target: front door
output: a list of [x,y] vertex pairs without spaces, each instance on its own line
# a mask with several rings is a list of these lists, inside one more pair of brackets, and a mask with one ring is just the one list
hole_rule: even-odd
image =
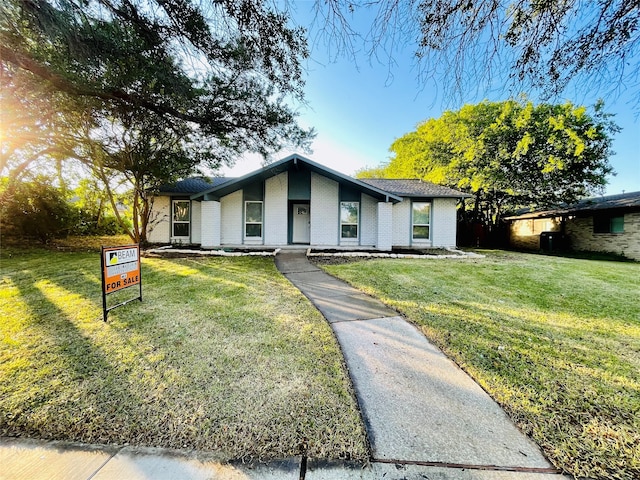
[[310,204],[293,204],[293,224],[292,241],[293,243],[308,244],[310,243]]

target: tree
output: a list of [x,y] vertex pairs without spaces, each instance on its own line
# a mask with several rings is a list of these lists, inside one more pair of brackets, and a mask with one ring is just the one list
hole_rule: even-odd
[[606,0],[595,2],[580,0],[536,1],[515,0],[507,1],[485,0],[409,0],[404,2],[328,0],[316,3],[317,16],[321,27],[339,51],[354,52],[362,48],[354,43],[363,36],[355,25],[362,23],[362,17],[371,18],[369,31],[365,33],[364,42],[371,55],[378,58],[387,54],[391,60],[396,49],[414,44],[423,79],[434,78],[445,91],[459,97],[470,90],[495,89],[502,76],[508,76],[518,93],[530,89],[539,89],[544,100],[560,95],[573,79],[602,94],[631,90],[640,105],[639,63],[640,37],[640,0]]
[[[110,235],[131,233],[132,229],[132,223],[130,218],[128,204],[125,204],[130,196],[126,191],[119,193],[114,192],[111,186],[107,187],[95,176],[85,178],[81,178],[76,187],[72,192],[72,202],[77,211],[78,220],[71,233],[78,235]],[[116,210],[120,216],[120,222],[112,212],[109,193],[115,194],[114,202],[116,206]]]
[[121,225],[126,228],[127,222],[121,217],[116,205],[116,191],[112,186],[114,182],[109,178],[109,174],[115,172],[131,190],[132,226],[128,232],[133,241],[145,244],[148,228],[154,222],[151,218],[154,194],[162,184],[169,183],[193,173],[198,167],[208,160],[208,164],[212,166],[211,158],[215,158],[212,152],[216,147],[215,141],[203,136],[200,130],[191,128],[187,125],[178,125],[150,112],[143,116],[133,114],[122,122],[105,122],[99,132],[100,142],[95,143],[95,149],[92,156],[94,173],[105,185],[107,196]]
[[[24,171],[34,159],[54,156],[40,134],[43,129],[54,132],[51,138],[68,140],[63,149],[55,148],[55,156],[80,158],[106,181],[114,169],[133,181],[134,194],[143,199],[142,186],[157,185],[193,172],[203,161],[214,169],[223,163],[231,164],[242,152],[256,152],[266,156],[288,145],[305,147],[314,133],[298,127],[292,101],[303,101],[303,84],[300,63],[308,54],[303,30],[287,27],[288,17],[267,7],[265,2],[224,0],[207,3],[183,0],[10,0],[0,3],[0,88],[13,87],[19,96],[19,103],[36,99],[53,111],[68,111],[70,116],[52,115],[44,125],[37,113],[25,117],[20,149],[10,147],[3,151],[3,173]],[[3,124],[10,124],[20,115],[19,106],[2,96]],[[145,226],[145,206],[140,203],[141,224]],[[143,239],[143,233],[134,228],[133,237]],[[140,155],[151,154],[144,161]]]
[[77,135],[78,126],[83,122],[84,107],[48,87],[45,83],[33,78],[28,72],[8,70],[0,70],[0,173],[12,181],[17,180],[31,167],[44,158],[48,158],[50,162],[58,163],[63,159],[79,157],[79,139]]
[[556,206],[564,202],[570,203],[606,185],[606,176],[613,171],[607,159],[611,154],[611,137],[618,129],[599,102],[590,114],[586,108],[567,102],[563,104],[534,104],[523,99],[466,105],[457,111],[447,111],[440,118],[428,120],[418,125],[417,129],[396,140],[390,148],[394,156],[379,174],[388,178],[418,178],[456,188],[473,195],[471,219],[490,225],[497,225],[505,211],[511,211],[523,207],[535,208]]
[[294,124],[295,115],[282,99],[290,94],[299,99],[303,96],[300,60],[308,55],[303,30],[287,28],[287,15],[271,11],[261,2],[227,0],[209,3],[207,8],[189,0],[10,0],[0,5],[0,58],[4,66],[25,70],[45,81],[51,88],[74,97],[86,97],[98,100],[104,106],[148,111],[167,118],[191,122],[201,127],[206,133],[225,141],[230,146],[249,147],[266,154],[280,140],[300,140],[307,134]]

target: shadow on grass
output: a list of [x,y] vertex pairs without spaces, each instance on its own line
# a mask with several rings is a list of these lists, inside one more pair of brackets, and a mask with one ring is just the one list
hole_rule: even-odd
[[11,381],[0,386],[0,412],[9,412],[0,423],[0,433],[103,443],[116,443],[210,450],[224,459],[286,457],[299,454],[303,444],[316,456],[365,458],[365,444],[357,410],[347,393],[339,353],[331,332],[319,316],[309,315],[309,304],[264,259],[143,259],[143,303],[135,302],[111,311],[108,323],[102,322],[99,254],[58,254],[50,257],[41,254],[8,260],[3,276],[8,285],[16,285],[14,300],[24,303],[24,317],[10,330],[15,339],[10,355],[24,359],[13,366]]
[[133,329],[121,322],[107,323],[102,322],[102,307],[99,254],[95,256],[58,254],[49,257],[44,268],[42,255],[25,256],[15,270],[8,269],[4,276],[8,284],[15,286],[19,293],[16,301],[23,302],[28,313],[24,319],[12,319],[20,324],[14,330],[19,337],[12,355],[20,358],[18,364],[23,367],[12,369],[12,378],[4,388],[5,398],[0,400],[4,414],[0,429],[6,435],[23,435],[96,443],[131,443],[143,445],[160,445],[168,443],[167,437],[174,437],[172,446],[183,447],[181,435],[170,431],[174,422],[162,393],[179,376],[174,365],[161,364],[168,355],[157,346],[159,342],[152,325],[145,328],[144,321],[152,322],[156,318],[130,308],[124,314],[138,327]]
[[125,423],[119,419],[124,415],[135,415],[141,401],[123,378],[112,358],[96,343],[91,331],[82,327],[81,321],[51,297],[64,291],[64,287],[55,284],[54,278],[36,279],[32,277],[30,282],[20,281],[16,282],[21,297],[34,316],[24,323],[23,335],[29,338],[30,348],[20,354],[27,357],[28,369],[15,372],[12,382],[17,391],[12,402],[5,404],[4,424],[0,428],[6,434],[27,435],[50,439],[71,440],[93,443],[110,442],[120,439],[123,443],[130,434]]

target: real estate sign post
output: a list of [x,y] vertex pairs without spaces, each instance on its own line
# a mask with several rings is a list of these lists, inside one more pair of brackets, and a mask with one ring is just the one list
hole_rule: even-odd
[[[139,245],[132,245],[116,247],[102,247],[101,258],[102,282],[103,312],[103,320],[107,322],[107,316],[109,311],[135,300],[142,300],[142,289],[140,259],[140,250]],[[107,307],[107,295],[111,294],[126,288],[138,285],[138,296],[120,303],[114,306]]]

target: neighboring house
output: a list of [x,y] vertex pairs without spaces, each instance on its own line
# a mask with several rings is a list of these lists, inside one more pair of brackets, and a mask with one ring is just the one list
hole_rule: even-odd
[[622,194],[590,198],[556,209],[530,212],[506,218],[510,225],[510,243],[513,247],[533,250],[544,249],[554,249],[553,234],[548,232],[558,232],[558,239],[555,243],[556,248],[563,242],[573,250],[580,251],[609,252],[622,255],[640,261],[640,191]]
[[188,179],[162,189],[154,200],[152,217],[153,224],[148,236],[151,243],[176,243],[200,245],[204,248],[253,246],[260,245],[275,247],[296,244],[325,247],[371,248],[388,251],[393,247],[453,247],[456,243],[456,207],[459,200],[467,195],[451,189],[418,180],[358,180],[330,169],[298,155],[293,155],[240,178]]

